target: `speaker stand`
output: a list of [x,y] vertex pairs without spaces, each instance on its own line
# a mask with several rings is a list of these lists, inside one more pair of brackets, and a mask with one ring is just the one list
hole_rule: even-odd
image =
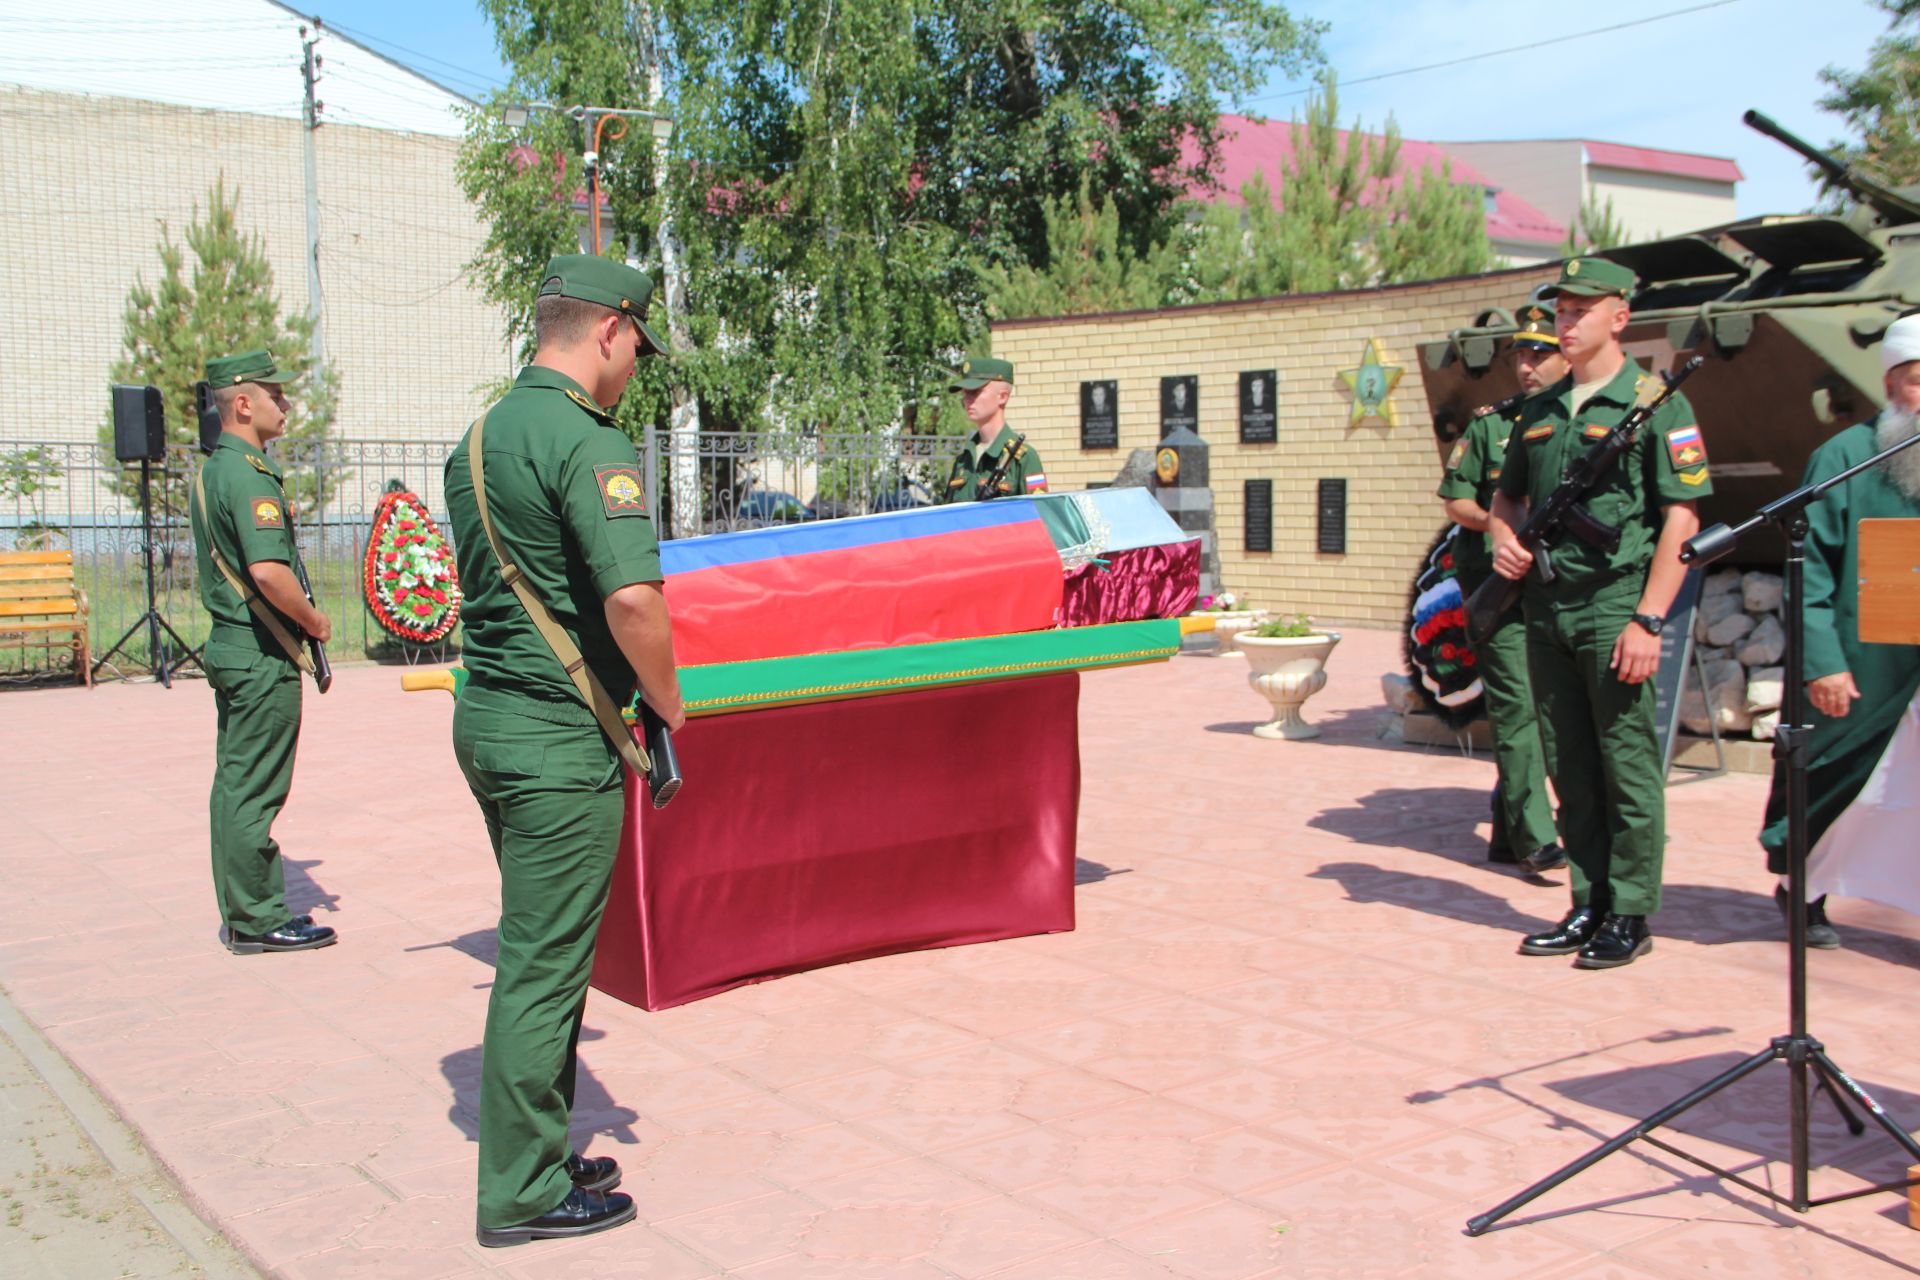
[[[140,499],[143,535],[142,547],[146,594],[146,610],[92,665],[94,676],[144,628],[147,633],[151,668],[162,686],[170,688],[172,671],[196,660],[197,651],[179,635],[157,608],[157,591],[154,561],[151,484],[151,459],[140,459]],[[181,657],[172,658],[163,638],[163,633],[176,646]]]

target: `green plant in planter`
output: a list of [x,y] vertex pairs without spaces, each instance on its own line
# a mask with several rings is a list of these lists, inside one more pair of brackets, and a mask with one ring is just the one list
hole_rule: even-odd
[[1257,638],[1300,638],[1324,634],[1322,630],[1314,625],[1308,615],[1303,613],[1294,615],[1280,615],[1256,626],[1248,633]]

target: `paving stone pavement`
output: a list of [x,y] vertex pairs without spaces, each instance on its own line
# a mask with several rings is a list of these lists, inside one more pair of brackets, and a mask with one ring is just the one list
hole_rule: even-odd
[[[1198,657],[1085,677],[1078,926],[1075,932],[839,965],[650,1015],[597,994],[589,1001],[577,1121],[580,1146],[621,1160],[641,1221],[599,1238],[488,1252],[473,1243],[474,1093],[498,892],[482,826],[450,756],[447,698],[400,693],[395,669],[344,668],[327,698],[311,692],[294,796],[280,823],[293,905],[342,930],[343,945],[313,954],[235,958],[217,945],[204,842],[213,734],[212,694],[196,681],[0,694],[0,986],[146,1142],[202,1212],[269,1274],[282,1277],[743,1277],[815,1280],[1348,1277],[1844,1277],[1920,1274],[1920,1245],[1898,1196],[1882,1194],[1794,1218],[1655,1150],[1622,1152],[1479,1240],[1463,1236],[1463,1221],[1785,1031],[1785,949],[1754,839],[1765,780],[1740,775],[1671,788],[1668,899],[1650,957],[1613,973],[1515,954],[1514,940],[1564,910],[1564,877],[1528,880],[1483,863],[1489,759],[1380,742],[1379,674],[1398,666],[1395,634],[1350,629],[1308,714],[1327,731],[1318,743],[1263,742],[1248,734],[1262,708],[1237,657]],[[1920,965],[1920,922],[1869,903],[1834,906],[1847,949],[1812,955],[1814,1032],[1897,1117],[1920,1123],[1920,1074],[1901,1007]],[[1782,1185],[1786,1072],[1773,1067],[1682,1121],[1689,1147]],[[1851,1139],[1817,1102],[1818,1191],[1896,1176],[1904,1162],[1885,1139]]]

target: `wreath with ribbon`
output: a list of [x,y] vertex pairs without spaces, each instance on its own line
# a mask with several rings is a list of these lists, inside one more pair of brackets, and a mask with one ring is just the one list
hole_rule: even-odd
[[456,623],[462,598],[452,549],[416,494],[395,488],[383,495],[375,512],[364,561],[363,590],[367,606],[381,627],[396,638],[416,644],[431,644],[445,637]]
[[1456,577],[1453,551],[1461,527],[1450,522],[1434,541],[1409,593],[1409,619],[1402,651],[1420,696],[1428,709],[1452,729],[1462,728],[1481,714],[1483,692],[1476,655],[1466,633],[1464,597]]

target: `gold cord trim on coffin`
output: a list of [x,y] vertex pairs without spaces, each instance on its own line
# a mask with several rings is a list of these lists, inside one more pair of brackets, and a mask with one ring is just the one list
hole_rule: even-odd
[[[685,704],[688,710],[705,709],[753,701],[789,700],[918,683],[931,679],[951,680],[968,677],[1029,672],[1053,668],[1076,667],[1082,663],[1068,658],[1052,660],[971,668],[944,673],[937,676],[911,675],[786,690],[775,693],[756,693],[732,695],[720,698],[690,700]],[[1177,646],[1152,648],[1099,656],[1099,665],[1172,656],[1180,651]]]

